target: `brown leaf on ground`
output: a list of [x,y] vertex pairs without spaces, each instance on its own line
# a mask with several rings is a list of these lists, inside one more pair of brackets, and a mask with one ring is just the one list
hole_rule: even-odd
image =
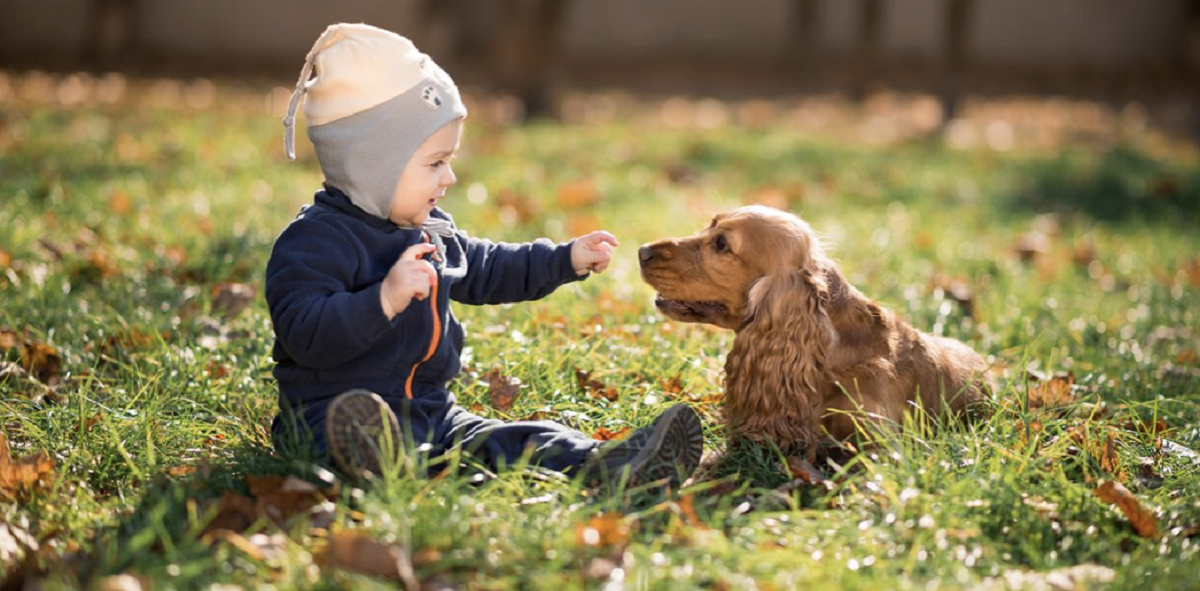
[[630,540],[631,528],[626,517],[618,513],[609,512],[595,515],[590,518],[587,523],[576,525],[576,539],[579,544],[597,548],[623,548],[629,544]]
[[364,575],[400,579],[408,589],[419,589],[421,585],[416,581],[409,555],[404,549],[396,545],[382,543],[364,532],[354,530],[331,531],[324,549],[319,555],[319,562],[329,566]]
[[975,311],[974,292],[969,281],[961,277],[953,277],[939,274],[933,281],[933,291],[935,297],[944,297],[957,303],[962,314],[967,317],[974,318]]
[[1141,434],[1143,433],[1155,436],[1169,435],[1173,432],[1168,426],[1165,420],[1160,417],[1152,421],[1131,418],[1124,421],[1119,425],[1121,429]]
[[483,378],[489,386],[489,396],[492,407],[503,412],[507,412],[511,409],[520,393],[521,382],[519,378],[503,376],[498,369],[491,369]]
[[692,527],[698,529],[708,529],[707,525],[702,521],[695,511],[694,504],[694,495],[688,494],[682,496],[678,503],[680,511],[685,521]]
[[219,542],[227,543],[254,559],[260,561],[269,561],[283,556],[287,543],[288,537],[280,531],[270,535],[260,533],[254,534],[248,537],[234,531],[221,529],[210,532],[204,536],[203,541],[209,545]]
[[1075,376],[1072,370],[1064,375],[1058,375],[1048,378],[1044,378],[1031,372],[1027,374],[1028,406],[1030,410],[1041,409],[1047,409],[1070,404],[1074,400],[1071,388],[1075,382]]
[[246,480],[249,486],[251,494],[256,497],[256,512],[267,517],[281,527],[285,527],[297,516],[311,516],[318,507],[337,495],[334,489],[324,490],[309,482],[292,476],[285,477],[276,475],[268,476],[247,476]]
[[1103,439],[1093,435],[1087,424],[1071,426],[1066,433],[1078,446],[1076,453],[1080,450],[1088,454],[1098,462],[1103,470],[1116,477],[1119,481],[1124,482],[1128,480],[1120,465],[1120,459],[1116,449],[1116,430],[1108,426]]
[[256,502],[251,498],[231,490],[227,490],[222,493],[217,513],[205,528],[204,532],[208,534],[219,530],[226,530],[236,532],[244,532],[258,520],[258,513]]
[[1193,287],[1200,287],[1200,256],[1197,256],[1186,269],[1186,273]]
[[1049,252],[1051,243],[1051,239],[1047,234],[1037,231],[1032,231],[1028,233],[1018,237],[1014,242],[1012,247],[1014,251],[1023,262],[1030,262]]
[[556,195],[557,204],[564,209],[579,209],[591,207],[600,201],[600,195],[593,181],[589,178],[582,178],[564,183],[559,188]]
[[1126,516],[1137,533],[1141,536],[1147,538],[1156,538],[1158,534],[1158,519],[1154,512],[1142,506],[1135,496],[1119,482],[1108,480],[1101,483],[1093,492],[1099,499],[1107,503],[1116,505]]
[[197,470],[197,466],[174,466],[167,468],[166,473],[171,476],[177,477],[184,476],[189,476],[195,473]]
[[1136,481],[1140,487],[1149,488],[1157,488],[1161,486],[1165,480],[1163,476],[1159,474],[1155,471],[1155,461],[1151,458],[1143,458],[1139,465],[1136,477]]
[[62,360],[60,355],[54,347],[41,343],[34,342],[25,344],[21,357],[21,364],[23,369],[40,382],[52,388],[58,385],[61,377]]
[[11,254],[3,249],[0,249],[0,270],[4,270],[10,267],[12,262],[12,258]]
[[826,479],[820,472],[805,459],[793,457],[787,457],[787,467],[793,479],[798,479],[808,484],[817,485],[824,483]]
[[235,317],[252,304],[255,299],[257,290],[254,285],[239,283],[222,283],[213,287],[211,292],[213,312],[227,320]]
[[0,330],[0,351],[11,349],[17,347],[22,341],[17,332],[10,329],[5,328]]
[[608,401],[613,402],[619,398],[619,391],[614,387],[610,387],[602,382],[591,377],[592,372],[580,370],[576,367],[575,372],[576,381],[581,391],[589,395],[594,398],[602,398]]
[[521,224],[529,223],[540,214],[540,209],[537,203],[527,195],[505,188],[498,191],[496,195],[495,203],[500,213],[501,221],[514,222]]
[[675,400],[681,398],[684,394],[682,380],[681,376],[677,375],[670,378],[658,378],[658,385],[666,397]]
[[6,437],[0,432],[0,500],[22,498],[39,489],[48,487],[53,484],[55,460],[43,452],[17,459],[12,457]]
[[756,204],[772,207],[778,209],[787,210],[791,208],[791,201],[787,192],[783,189],[777,186],[768,184],[745,191],[742,196],[742,203],[747,205]]
[[570,236],[582,236],[598,230],[602,229],[602,224],[600,220],[596,215],[588,213],[577,213],[568,216],[566,220],[566,230]]
[[132,198],[125,192],[118,190],[112,190],[109,196],[108,203],[110,211],[117,216],[124,216],[128,214],[132,211]]
[[603,427],[599,427],[593,434],[593,439],[604,441],[614,440],[623,437],[631,431],[630,426],[616,431],[610,431]]

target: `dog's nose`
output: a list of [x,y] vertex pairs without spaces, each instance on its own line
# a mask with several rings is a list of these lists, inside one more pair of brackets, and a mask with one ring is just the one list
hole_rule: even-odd
[[641,265],[645,265],[653,259],[655,258],[655,254],[654,249],[646,245],[644,245],[638,249],[638,257]]

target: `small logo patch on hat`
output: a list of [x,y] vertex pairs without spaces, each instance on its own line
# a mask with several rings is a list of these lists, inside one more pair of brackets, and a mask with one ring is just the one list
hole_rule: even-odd
[[421,99],[432,109],[438,109],[442,106],[444,102],[438,90],[434,86],[430,85],[423,88],[421,92]]

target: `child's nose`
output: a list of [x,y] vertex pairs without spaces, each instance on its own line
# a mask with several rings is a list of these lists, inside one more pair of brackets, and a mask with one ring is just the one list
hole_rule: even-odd
[[447,187],[452,186],[457,183],[457,178],[452,168],[448,164],[445,169],[445,174],[442,180],[442,185]]

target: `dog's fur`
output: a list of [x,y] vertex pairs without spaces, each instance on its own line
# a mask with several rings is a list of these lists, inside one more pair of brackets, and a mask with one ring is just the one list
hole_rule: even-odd
[[808,224],[795,215],[762,206],[748,206],[715,217],[707,229],[688,237],[662,239],[639,249],[642,278],[658,292],[657,307],[672,320],[712,324],[737,331],[725,365],[725,413],[730,439],[770,440],[789,453],[804,453],[811,458],[825,437],[846,441],[857,433],[856,421],[866,416],[897,429],[904,424],[904,414],[918,405],[933,416],[982,412],[989,387],[984,359],[961,342],[920,332],[849,285],[840,270],[824,253],[821,242]]

